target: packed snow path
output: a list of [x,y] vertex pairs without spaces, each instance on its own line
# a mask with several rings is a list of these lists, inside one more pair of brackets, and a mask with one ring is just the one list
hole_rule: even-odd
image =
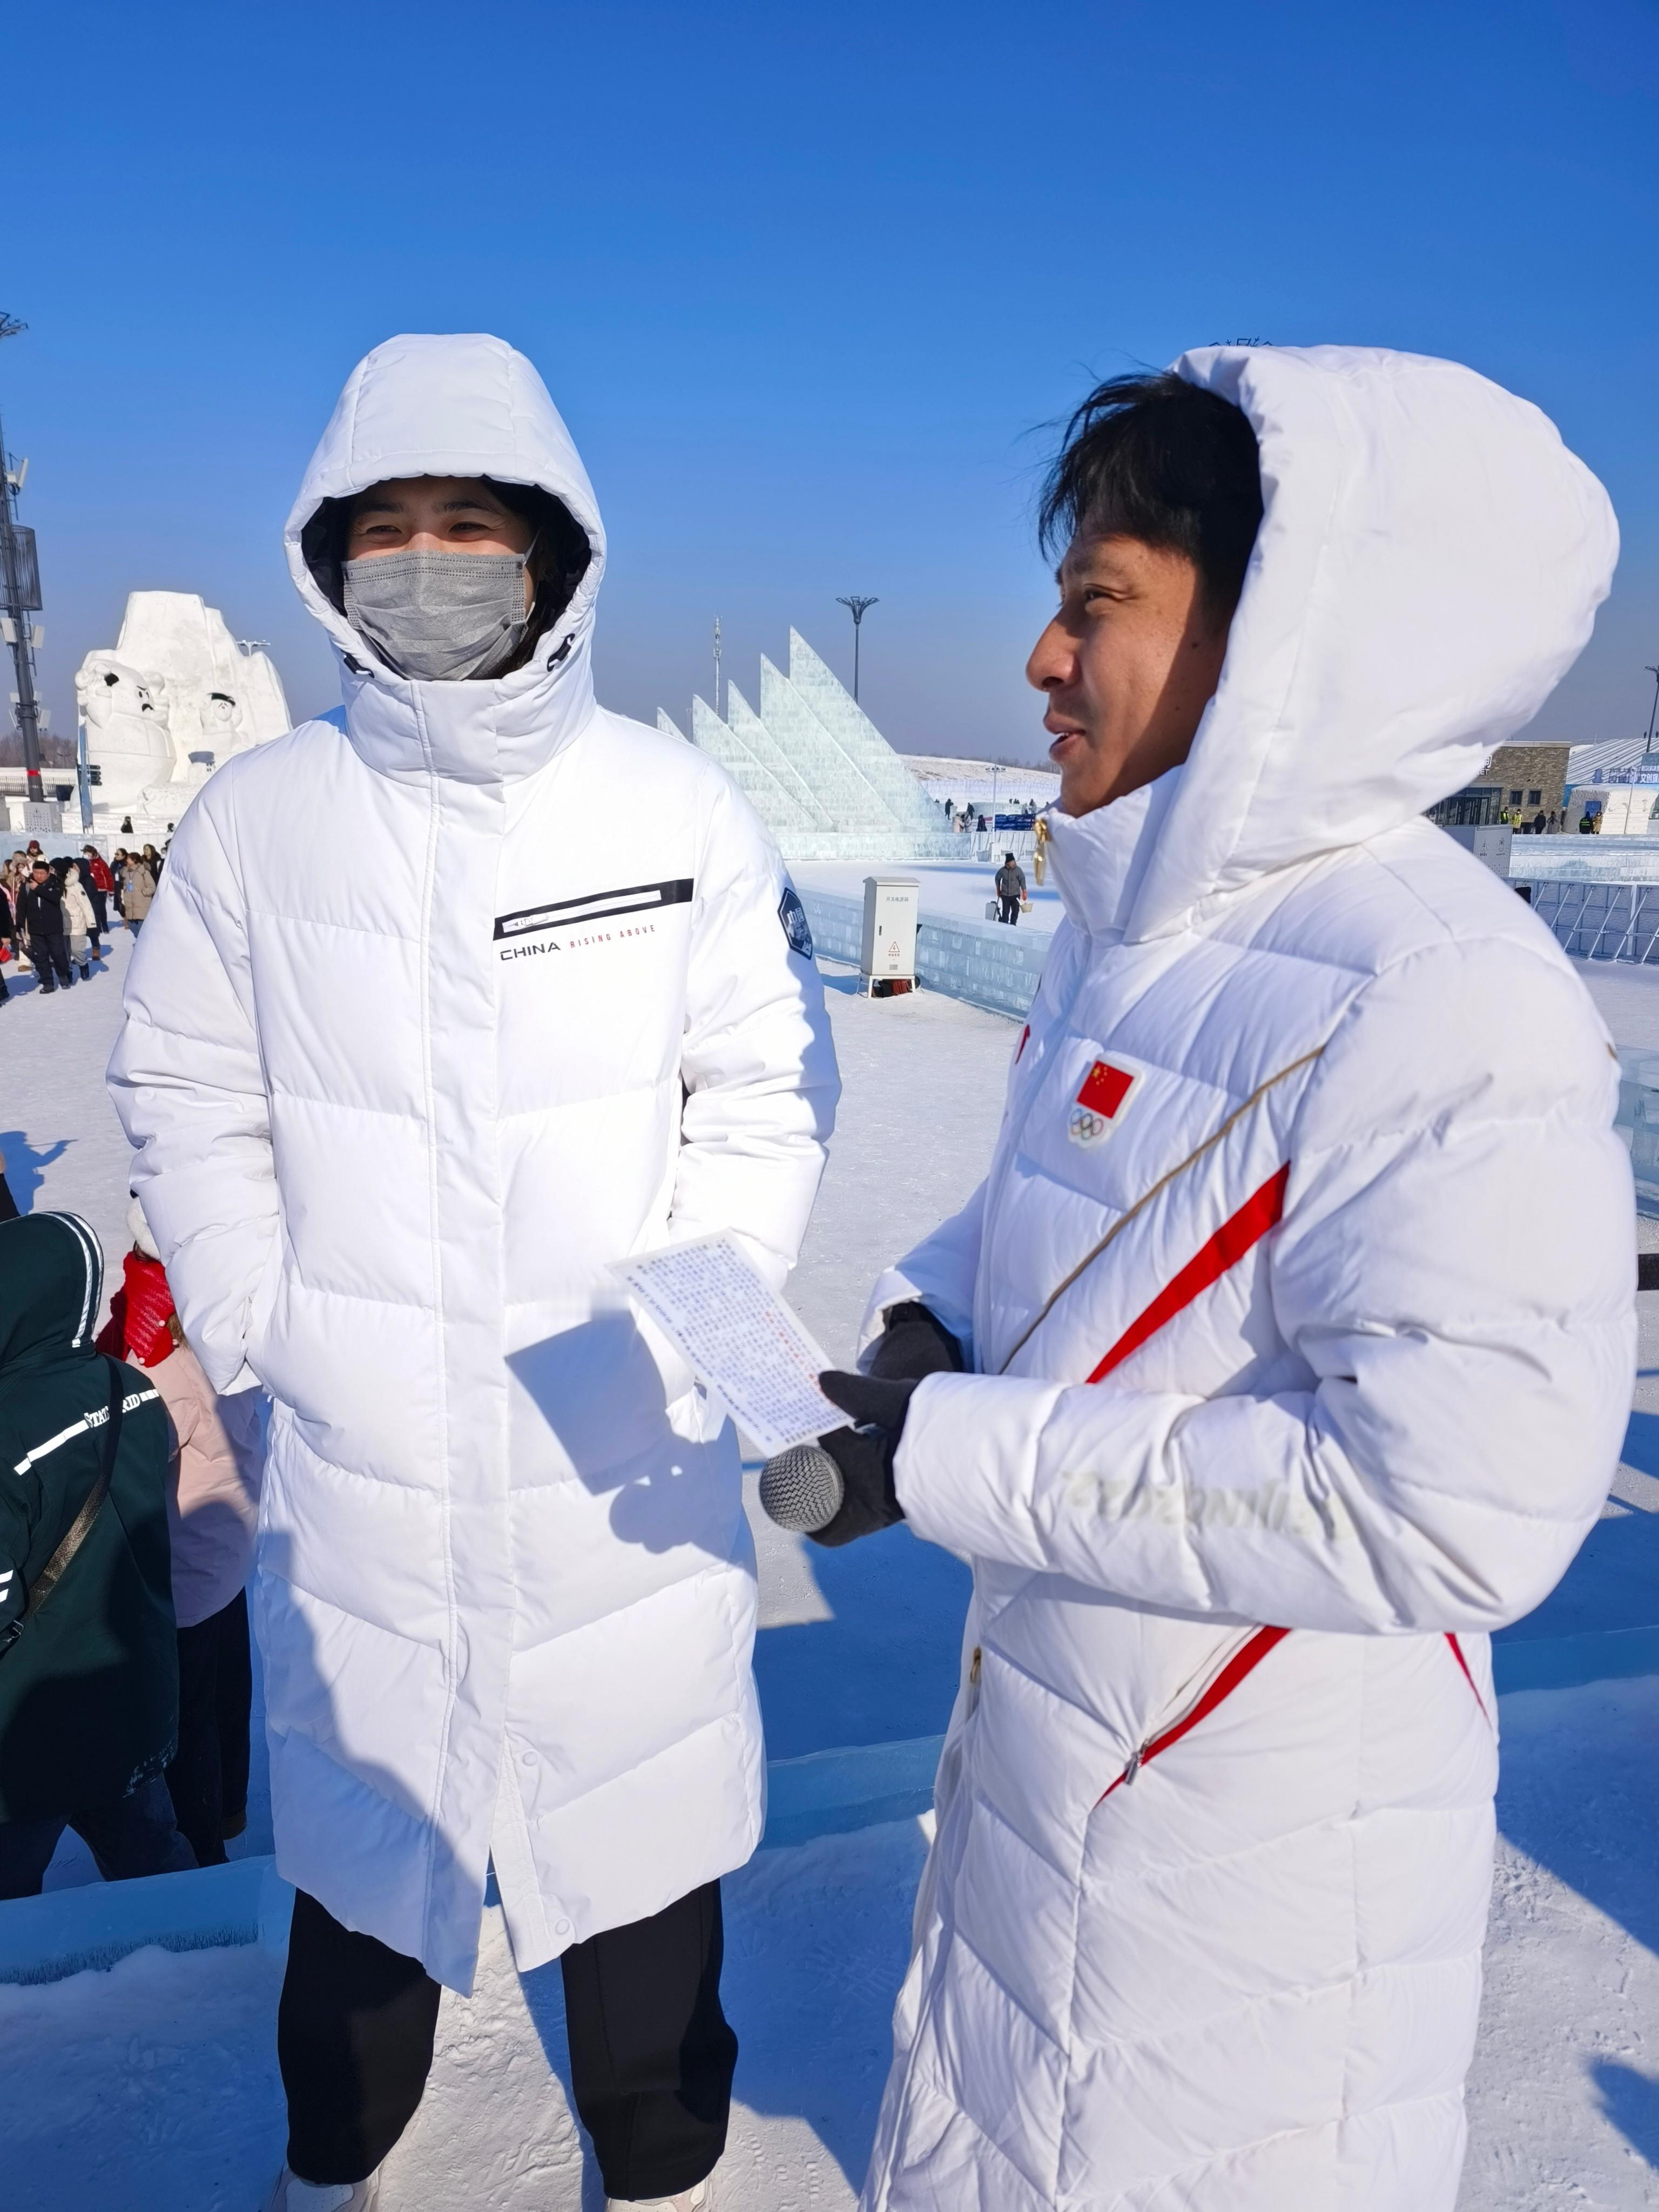
[[[1482,2031],[1470,2085],[1472,2142],[1462,2212],[1553,2212],[1557,2205],[1635,2209],[1659,2202],[1659,1680],[1506,1698],[1499,1852]],[[0,1992],[0,2076],[7,2087],[6,2200],[76,2212],[252,2212],[281,2154],[282,2124],[273,2027],[282,1961],[252,1948],[174,1955],[146,1950],[107,1973]],[[923,1824],[906,1823],[762,1855],[728,1884],[728,2004],[743,2043],[732,2137],[716,2212],[829,2212],[854,2203],[888,2057],[888,2018],[904,1957]],[[833,1357],[847,1358],[868,1285],[881,1264],[966,1196],[984,1169],[1015,1030],[1001,1019],[933,996],[872,1003],[836,972],[825,976],[848,1087],[841,1129],[792,1297]],[[941,1727],[954,1680],[964,1581],[958,1564],[896,1532],[842,1554],[820,1554],[760,1522],[763,1626],[757,1652],[772,1755],[929,1733]],[[475,1998],[445,2001],[432,2089],[388,2176],[384,2212],[593,2212],[601,2199],[568,2111],[557,1969],[518,1982],[493,1911]],[[0,1142],[20,1205],[72,1206],[99,1228],[112,1265],[124,1249],[126,1148],[101,1090],[128,941],[118,935],[108,975],[45,1005],[26,979],[0,1017]],[[1659,973],[1600,968],[1588,977],[1621,1043],[1659,1041]],[[1634,1523],[1656,1515],[1659,1445],[1621,1472],[1617,1493]],[[1638,1406],[1659,1433],[1659,1328],[1646,1313]],[[57,1880],[90,1872],[66,1850]]]
[[[1481,2029],[1469,2090],[1471,2146],[1459,2212],[1553,2212],[1567,2206],[1634,2212],[1659,2202],[1659,1893],[1653,1859],[1659,1820],[1659,1680],[1505,1698],[1502,1821]],[[72,2212],[254,2212],[280,2159],[284,2130],[273,2039],[282,1960],[254,1947],[175,1955],[146,1949],[114,1968],[44,1986],[0,1989],[0,2069],[7,2109],[5,2202]],[[910,1821],[761,1855],[727,1883],[726,2006],[742,2041],[732,2130],[715,2212],[848,2212],[855,2201],[888,2059],[890,2007],[903,1965],[925,1824]],[[382,2212],[597,2212],[602,2197],[569,2112],[558,1968],[517,1978],[497,1910],[487,1913],[479,1984],[471,2002],[445,1995],[432,2085],[415,2124],[390,2160]]]

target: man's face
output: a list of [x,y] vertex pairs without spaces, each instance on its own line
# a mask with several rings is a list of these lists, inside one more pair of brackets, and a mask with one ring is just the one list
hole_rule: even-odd
[[1225,652],[1230,618],[1208,606],[1196,567],[1182,555],[1128,538],[1080,536],[1072,541],[1058,572],[1061,603],[1027,662],[1028,681],[1048,696],[1044,726],[1051,734],[1050,757],[1061,771],[1060,807],[1069,815],[1084,815],[1152,781],[1186,758],[1205,708],[1217,687]]
[[503,506],[482,480],[432,477],[386,481],[359,495],[354,505],[345,553],[348,560],[410,550],[524,555],[529,551],[533,534],[531,523]]
[[37,863],[32,872],[32,879],[37,885],[46,884],[50,878],[50,870],[44,863]]
[[[534,534],[531,523],[503,506],[481,479],[427,477],[383,482],[358,495],[354,506],[347,539],[347,560],[404,551],[447,551],[503,555],[528,553]],[[527,569],[524,581],[526,613],[533,603],[535,586]]]

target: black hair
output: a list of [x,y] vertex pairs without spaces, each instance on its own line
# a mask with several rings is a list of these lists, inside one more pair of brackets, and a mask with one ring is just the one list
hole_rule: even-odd
[[1240,408],[1170,371],[1116,379],[1098,385],[1073,412],[1045,483],[1039,510],[1039,542],[1050,557],[1077,534],[1126,536],[1182,555],[1197,568],[1211,605],[1230,613],[1237,601],[1263,510],[1258,441]]
[[[526,562],[535,592],[524,640],[505,673],[526,664],[538,641],[568,606],[592,558],[592,549],[586,533],[561,500],[541,487],[483,477],[479,479],[506,509],[531,524],[535,538]],[[343,568],[352,517],[361,494],[324,500],[301,529],[301,552],[321,591],[338,611],[343,612]]]

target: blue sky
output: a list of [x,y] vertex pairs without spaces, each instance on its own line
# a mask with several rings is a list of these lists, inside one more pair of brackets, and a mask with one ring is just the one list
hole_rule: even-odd
[[47,605],[43,673],[55,729],[73,729],[72,671],[87,648],[112,642],[129,588],[191,589],[222,606],[237,635],[270,639],[297,714],[337,700],[331,656],[287,583],[279,531],[305,460],[354,360],[397,330],[495,330],[536,359],[586,457],[613,549],[596,651],[601,697],[646,719],[708,687],[708,630],[721,614],[730,673],[751,694],[762,651],[781,658],[790,623],[850,671],[846,591],[879,595],[865,626],[864,700],[902,747],[1040,757],[1037,706],[1021,671],[1051,596],[1030,517],[1051,425],[1097,377],[1220,338],[1381,343],[1461,358],[1540,402],[1610,488],[1626,533],[1620,577],[1587,655],[1535,725],[1540,736],[1613,738],[1644,728],[1658,642],[1659,0],[1249,6],[842,0],[760,7],[288,0],[281,8],[58,3],[8,23],[7,227],[0,301],[31,328],[0,351],[6,443],[32,459],[22,515],[40,529]]

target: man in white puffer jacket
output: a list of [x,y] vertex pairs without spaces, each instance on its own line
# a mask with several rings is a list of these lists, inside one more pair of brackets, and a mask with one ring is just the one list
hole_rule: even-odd
[[864,1428],[826,1437],[848,1480],[833,1541],[895,1516],[972,1559],[976,1583],[890,2077],[863,2203],[872,2212],[1452,2212],[1490,1881],[1497,1749],[1488,1633],[1540,1602],[1595,1521],[1620,1452],[1634,1364],[1632,1203],[1610,1043],[1571,967],[1515,891],[1422,817],[1531,715],[1585,642],[1616,555],[1607,500],[1539,411],[1458,366],[1377,351],[1224,348],[1095,394],[1074,422],[1047,511],[1066,550],[1060,612],[1031,659],[1063,777],[1049,853],[1066,912],[1015,1059],[990,1176],[966,1208],[877,1285],[863,1375],[825,1381]]
[[775,848],[728,777],[704,755],[595,704],[589,646],[605,545],[591,486],[532,365],[489,337],[403,337],[378,348],[353,374],[307,475],[286,535],[295,582],[341,656],[347,728],[313,721],[229,762],[188,809],[131,972],[111,1082],[185,1331],[218,1390],[264,1383],[274,1399],[254,1595],[264,1672],[277,1867],[299,1889],[278,2033],[291,2128],[279,2208],[363,2206],[425,2083],[441,1984],[470,1989],[492,1862],[520,1968],[563,1957],[575,2096],[611,2197],[697,2203],[724,2140],[735,2042],[720,2007],[720,1877],[750,1856],[763,1826],[763,1753],[750,1662],[757,1591],[734,1433],[613,1284],[609,1263],[664,1243],[729,1231],[775,1284],[793,1263],[818,1182],[837,1086],[810,936]]

